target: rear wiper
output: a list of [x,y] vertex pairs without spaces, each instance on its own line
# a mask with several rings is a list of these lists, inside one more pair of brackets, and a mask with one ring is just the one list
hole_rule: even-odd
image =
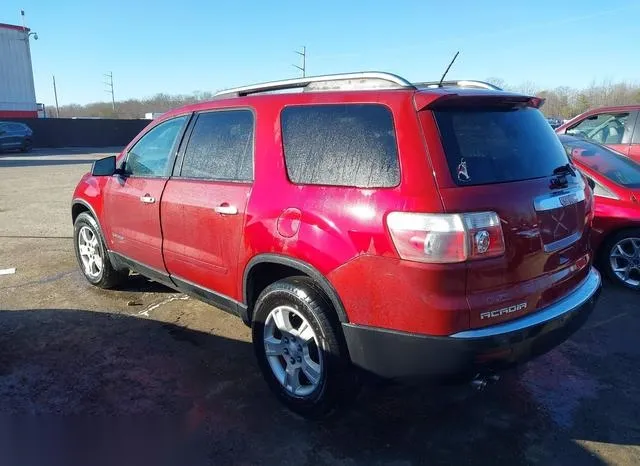
[[553,170],[553,175],[567,175],[567,174],[572,176],[575,177],[577,176],[575,170],[570,163],[567,163],[567,164],[559,166]]

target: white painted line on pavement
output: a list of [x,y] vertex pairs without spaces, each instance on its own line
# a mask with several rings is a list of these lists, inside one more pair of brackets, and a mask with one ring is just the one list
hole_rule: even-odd
[[15,274],[16,270],[16,268],[8,268],[6,269],[0,269],[0,275],[6,275]]
[[185,295],[176,295],[169,297],[158,303],[152,305],[148,307],[144,310],[140,312],[136,315],[141,316],[149,317],[149,312],[150,312],[164,305],[176,300],[187,300],[190,298]]

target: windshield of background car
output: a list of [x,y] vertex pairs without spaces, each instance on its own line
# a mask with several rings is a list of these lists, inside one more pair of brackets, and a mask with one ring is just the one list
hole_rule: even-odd
[[640,165],[628,158],[614,151],[602,146],[578,139],[561,138],[562,142],[568,155],[578,162],[599,173],[611,181],[619,185],[632,189],[636,189],[640,188]]
[[474,107],[464,108],[457,107],[440,109],[433,112],[439,129],[444,150],[453,179],[459,186],[511,182],[551,176],[556,168],[566,165],[569,161],[561,143],[541,112],[533,108]]

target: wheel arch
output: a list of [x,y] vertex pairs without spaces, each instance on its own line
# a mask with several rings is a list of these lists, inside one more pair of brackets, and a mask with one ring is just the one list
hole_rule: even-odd
[[303,275],[307,276],[317,283],[330,300],[340,322],[345,323],[349,322],[348,317],[343,304],[336,290],[322,273],[309,263],[285,255],[265,253],[253,257],[247,264],[243,272],[242,291],[243,301],[247,306],[247,317],[250,323],[252,319],[253,305],[262,289],[281,278],[284,278],[277,275],[275,279],[271,278],[263,282],[263,286],[256,289],[255,274],[262,268],[266,266],[281,267],[296,271]]
[[75,198],[72,202],[72,222],[74,222],[79,214],[83,212],[89,211],[99,225],[99,219],[93,206],[84,200],[83,199]]
[[606,251],[610,243],[615,237],[619,235],[627,232],[636,230],[640,231],[640,224],[630,223],[610,231],[602,238],[596,251],[594,251],[596,258],[601,259],[606,255]]

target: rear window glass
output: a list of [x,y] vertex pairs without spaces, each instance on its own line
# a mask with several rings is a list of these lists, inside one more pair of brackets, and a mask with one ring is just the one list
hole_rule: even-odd
[[581,140],[562,138],[562,142],[566,148],[567,152],[573,159],[599,173],[613,182],[619,185],[634,189],[640,188],[640,165],[626,157],[605,147]]
[[458,107],[434,111],[448,163],[454,181],[459,185],[477,185],[518,181],[551,176],[555,168],[567,164],[569,160],[558,138],[543,116],[537,109],[529,108],[512,109],[498,108],[476,108],[462,109]]
[[184,160],[181,172],[182,177],[217,180],[249,181],[253,176],[253,130],[254,122],[253,113],[249,110],[233,110],[217,111],[199,114],[196,121],[184,154]]
[[289,179],[295,183],[363,187],[392,187],[398,185],[400,176],[396,140],[392,116],[390,110],[382,105],[372,104],[341,104],[337,105],[319,105],[287,107],[282,111],[281,118],[283,142],[285,159]]

